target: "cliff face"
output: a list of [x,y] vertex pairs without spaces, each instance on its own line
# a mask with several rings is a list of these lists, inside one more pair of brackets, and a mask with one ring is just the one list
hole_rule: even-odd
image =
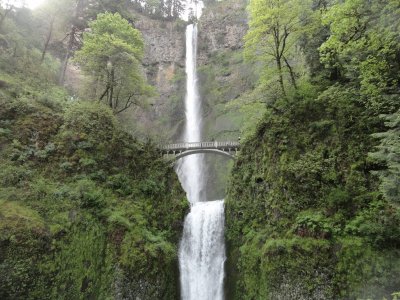
[[198,74],[200,82],[199,86],[205,112],[205,125],[204,134],[206,137],[223,139],[228,138],[237,138],[239,129],[241,124],[237,114],[225,105],[238,98],[247,90],[252,87],[247,80],[251,77],[249,67],[243,60],[242,50],[243,46],[243,38],[247,30],[247,14],[245,10],[246,5],[246,1],[238,0],[230,0],[232,1],[217,2],[209,5],[205,10],[199,22],[198,61]]
[[155,96],[153,104],[156,106],[153,113],[156,117],[160,117],[160,111],[157,106],[168,102],[169,98],[174,94],[179,87],[174,81],[176,74],[184,70],[185,60],[185,47],[184,24],[174,21],[163,21],[153,20],[144,16],[140,16],[134,26],[141,31],[145,42],[145,55],[143,63],[147,77],[150,83],[157,87],[158,97]]
[[210,58],[220,52],[229,51],[241,50],[243,46],[243,38],[247,30],[247,15],[245,11],[246,1],[240,0],[234,0],[214,3],[205,8],[204,12],[200,20],[198,61],[199,65],[206,65],[210,63]]
[[[230,0],[207,4],[203,14],[199,21],[198,60],[199,87],[203,102],[204,116],[203,135],[205,140],[236,140],[240,134],[243,121],[242,113],[234,107],[233,103],[245,94],[252,86],[253,77],[251,67],[243,59],[243,38],[247,30],[247,24],[246,1],[238,0]],[[225,189],[231,165],[229,161],[217,156],[207,155],[207,195],[208,199],[222,199],[225,195]]]
[[170,139],[175,133],[181,121],[184,117],[183,102],[184,88],[185,42],[185,24],[181,21],[169,21],[157,20],[135,13],[136,18],[135,27],[140,30],[143,36],[145,44],[145,55],[143,61],[144,71],[150,84],[154,86],[156,94],[144,107],[129,111],[122,115],[126,129],[140,135],[150,136],[154,138],[163,139]]
[[145,42],[145,56],[143,61],[145,66],[154,65],[167,65],[176,64],[184,68],[185,50],[185,38],[183,34],[185,28],[184,24],[177,21],[162,21],[149,18],[145,16],[139,15],[138,19],[135,23],[135,27],[142,32]]
[[[200,92],[203,100],[204,114],[204,135],[206,139],[217,138],[221,132],[228,132],[232,134],[220,138],[237,138],[240,125],[237,114],[233,117],[221,112],[225,109],[225,104],[232,100],[237,98],[249,87],[248,80],[249,76],[247,67],[242,60],[243,37],[247,29],[247,15],[245,11],[246,2],[242,0],[232,0],[223,2],[207,3],[199,23],[198,52],[198,71],[200,82]],[[182,20],[170,21],[154,20],[136,13],[135,27],[142,32],[145,44],[144,70],[150,83],[155,87],[157,94],[149,101],[149,105],[143,109],[138,107],[135,111],[128,111],[122,117],[125,128],[137,134],[148,135],[159,140],[176,141],[181,139],[184,121],[185,73],[185,29],[186,25]]]

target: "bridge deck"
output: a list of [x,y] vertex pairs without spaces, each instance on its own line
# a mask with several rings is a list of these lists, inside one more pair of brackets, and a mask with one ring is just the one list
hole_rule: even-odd
[[198,150],[205,149],[210,149],[227,150],[232,149],[239,150],[240,146],[240,143],[231,141],[221,142],[214,141],[212,142],[200,142],[182,143],[178,143],[166,145],[163,146],[162,149],[163,152],[168,153],[176,151]]

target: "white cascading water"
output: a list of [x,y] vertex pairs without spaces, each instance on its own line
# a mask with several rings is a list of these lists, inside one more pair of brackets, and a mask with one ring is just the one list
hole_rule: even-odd
[[[185,220],[183,236],[180,244],[179,255],[181,294],[182,300],[220,300],[224,298],[223,289],[225,252],[224,235],[224,205],[223,200],[215,201],[206,201],[204,194],[204,162],[203,155],[196,154],[183,158],[178,167],[178,175],[186,192],[191,205],[191,209]],[[186,142],[201,142],[202,115],[201,110],[201,102],[198,94],[196,70],[197,38],[197,24],[189,24],[186,30],[186,58],[187,92],[185,101],[186,117],[186,126],[184,138]],[[198,18],[197,10],[195,10]]]
[[[185,62],[187,80],[186,81],[186,95],[185,102],[186,124],[184,138],[185,142],[201,142],[201,129],[202,125],[201,102],[198,94],[196,70],[197,46],[197,24],[189,24],[186,29],[186,64]],[[187,193],[189,201],[192,203],[196,203],[202,201],[202,197],[204,186],[203,174],[204,166],[204,160],[203,155],[190,155],[190,156],[183,158],[178,169],[178,173],[183,186]]]
[[191,210],[185,220],[184,231],[179,254],[181,278],[181,297],[185,300],[223,300],[224,263],[225,259],[224,236],[224,204],[222,199],[218,201],[200,202],[192,205]]

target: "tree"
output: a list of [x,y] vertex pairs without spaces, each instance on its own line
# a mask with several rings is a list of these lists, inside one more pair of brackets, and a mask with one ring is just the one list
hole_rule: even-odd
[[143,55],[144,47],[143,41],[140,32],[132,27],[127,20],[123,19],[119,14],[104,13],[98,15],[96,20],[89,23],[90,29],[84,34],[83,41],[83,47],[75,55],[75,61],[79,63],[85,72],[95,77],[98,86],[105,87],[98,97],[99,101],[105,100],[115,113],[122,112],[134,104],[138,104],[139,100],[142,96],[151,95],[151,88],[146,83],[141,73],[140,62]]
[[9,14],[14,10],[15,6],[15,1],[9,0],[1,0],[0,3],[0,27],[1,29],[2,25]]
[[330,72],[334,73],[338,80],[353,85],[360,93],[360,99],[365,108],[373,116],[383,115],[387,128],[385,132],[374,134],[374,136],[380,138],[380,143],[375,152],[370,155],[385,164],[387,168],[378,172],[381,179],[381,191],[386,198],[398,204],[400,195],[399,179],[400,173],[400,145],[399,141],[400,125],[399,111],[400,105],[399,99],[400,93],[400,21],[400,2],[396,0],[347,0],[338,2],[327,10],[323,20],[330,30],[330,37],[320,46],[321,61]]
[[89,0],[76,0],[76,3],[72,19],[71,20],[70,29],[65,38],[68,40],[66,52],[63,62],[59,82],[61,84],[63,84],[65,79],[65,75],[69,60],[72,55],[74,50],[78,47],[82,31],[86,28],[86,24],[84,16],[89,5]]
[[179,18],[179,17],[184,10],[184,5],[181,0],[165,0],[164,3],[164,12],[163,16],[169,19],[174,19]]
[[385,132],[375,134],[375,136],[381,139],[381,141],[376,152],[370,154],[370,156],[384,163],[387,168],[377,172],[381,180],[380,189],[385,198],[392,203],[398,206],[400,205],[400,138],[399,140],[400,132],[400,110],[395,113],[389,115],[385,115],[386,125],[389,129]]
[[297,88],[296,79],[296,73],[290,60],[294,54],[296,43],[300,35],[306,30],[312,14],[311,9],[311,1],[305,0],[251,0],[249,7],[250,17],[249,30],[245,38],[245,48],[247,56],[251,56],[256,60],[260,60],[267,63],[274,62],[278,76],[278,80],[282,93],[286,95],[284,80],[284,71],[287,70],[290,76],[290,80],[294,88]]
[[61,40],[63,38],[59,36],[59,31],[63,32],[65,37],[64,27],[74,10],[74,0],[48,0],[38,9],[34,12],[36,19],[40,20],[38,28],[38,30],[43,40],[41,47],[42,53],[40,62],[43,63],[46,55],[53,41],[58,38]]
[[181,0],[144,0],[146,1],[138,0],[132,0],[131,3],[135,9],[150,16],[150,17],[160,19],[166,19],[170,20],[179,18],[184,10],[184,2]]
[[333,5],[326,13],[323,19],[324,23],[329,27],[331,33],[329,38],[320,46],[321,60],[332,73],[336,73],[338,78],[342,80],[350,80],[356,83],[362,92],[368,99],[368,105],[375,108],[377,113],[392,113],[396,108],[394,101],[384,95],[399,95],[400,76],[398,71],[400,67],[400,21],[400,2],[396,0],[373,0],[369,1],[359,0],[346,0]]

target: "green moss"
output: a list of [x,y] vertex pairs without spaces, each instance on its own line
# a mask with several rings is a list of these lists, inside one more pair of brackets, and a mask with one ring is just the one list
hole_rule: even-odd
[[121,130],[112,112],[107,108],[95,103],[77,102],[70,104],[59,102],[51,106],[47,100],[33,95],[23,99],[6,95],[8,101],[0,102],[0,116],[2,129],[0,153],[2,157],[0,175],[0,274],[0,299],[112,299],[118,294],[125,298],[136,297],[143,299],[176,299],[178,294],[177,246],[188,205],[185,195],[169,162],[163,160],[157,148],[150,142],[139,142]]
[[87,224],[87,228],[72,228],[66,238],[55,244],[57,251],[53,261],[43,265],[49,268],[55,275],[52,293],[52,298],[66,299],[75,298],[73,299],[102,298],[109,298],[112,294],[113,269],[112,260],[112,250],[106,240],[104,229],[95,223]]
[[268,111],[253,133],[244,142],[239,157],[233,169],[226,204],[227,237],[229,245],[229,269],[237,273],[230,277],[235,282],[228,282],[234,299],[323,299],[390,298],[391,293],[396,292],[400,276],[398,257],[399,242],[399,209],[384,200],[379,192],[379,180],[369,171],[373,168],[367,154],[376,144],[370,133],[380,128],[381,122],[373,112],[360,105],[358,95],[352,88],[333,86],[320,94],[310,93],[286,99],[286,102],[278,103],[279,111]]
[[17,232],[25,230],[29,231],[34,230],[44,230],[44,221],[41,217],[36,211],[29,208],[23,206],[17,202],[10,201],[0,200],[0,232],[4,233],[8,231],[14,232],[13,231]]

